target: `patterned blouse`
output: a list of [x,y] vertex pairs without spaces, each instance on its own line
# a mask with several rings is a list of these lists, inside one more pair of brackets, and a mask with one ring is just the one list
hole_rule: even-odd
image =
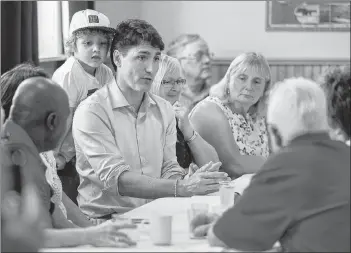
[[208,97],[203,101],[209,101],[214,103],[218,105],[221,109],[227,118],[233,134],[234,139],[239,148],[241,155],[250,155],[268,157],[269,153],[268,140],[265,122],[264,119],[254,121],[248,113],[246,119],[241,114],[233,113],[231,109],[227,105],[223,104],[221,100],[215,97]]
[[46,171],[46,179],[50,186],[52,187],[53,191],[53,195],[51,199],[51,203],[52,202],[61,209],[66,218],[67,218],[67,211],[65,207],[62,202],[62,184],[60,179],[58,175],[57,176],[56,162],[52,151],[50,151],[46,152],[40,153],[40,156],[43,162],[47,168]]

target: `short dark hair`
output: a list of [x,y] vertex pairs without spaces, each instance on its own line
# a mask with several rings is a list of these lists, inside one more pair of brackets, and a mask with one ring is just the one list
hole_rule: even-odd
[[111,51],[110,55],[112,64],[115,71],[117,70],[117,66],[115,64],[113,60],[113,52],[116,50],[120,51],[122,54],[126,54],[131,47],[139,45],[143,43],[149,43],[152,47],[159,48],[162,52],[164,49],[164,43],[160,35],[154,27],[146,21],[138,19],[129,19],[124,21],[123,21],[117,25],[116,30],[111,45]]
[[350,64],[345,66],[331,67],[323,74],[319,80],[324,89],[326,93],[328,108],[328,112],[330,120],[334,127],[338,127],[342,129],[346,135],[350,138],[350,129],[351,107],[351,85],[350,68]]
[[32,77],[42,77],[49,78],[49,74],[44,71],[41,67],[37,67],[30,63],[24,63],[16,66],[10,70],[4,73],[1,77],[1,103],[5,113],[5,119],[7,119],[9,115],[12,103],[13,97],[19,85],[25,80]]

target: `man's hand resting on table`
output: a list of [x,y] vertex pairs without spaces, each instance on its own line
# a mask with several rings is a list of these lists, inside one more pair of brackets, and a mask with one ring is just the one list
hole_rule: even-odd
[[190,225],[190,229],[195,237],[203,237],[207,236],[208,231],[215,221],[219,216],[217,214],[211,213],[202,213],[197,215],[191,220]]
[[126,229],[135,229],[137,225],[129,223],[123,223],[110,220],[93,227],[86,228],[86,237],[87,243],[85,244],[90,244],[97,247],[117,247],[124,248],[136,245],[136,243],[125,233],[120,231],[121,229],[125,230]]
[[179,181],[179,195],[182,196],[205,195],[219,190],[219,182],[226,181],[230,180],[227,173],[218,171],[221,165],[221,162],[213,163],[211,162],[196,170],[193,174],[186,176],[183,180]]
[[194,163],[189,164],[188,173],[184,178],[184,179],[188,179],[191,176],[196,172],[218,172],[221,165],[222,165],[221,162],[214,163],[214,165],[212,161],[204,165],[200,168]]
[[194,237],[207,237],[207,240],[210,246],[217,247],[227,248],[227,245],[214,235],[213,230],[213,226],[218,218],[219,218],[219,215],[212,213],[201,213],[203,214],[199,214],[194,217],[190,224],[190,228]]

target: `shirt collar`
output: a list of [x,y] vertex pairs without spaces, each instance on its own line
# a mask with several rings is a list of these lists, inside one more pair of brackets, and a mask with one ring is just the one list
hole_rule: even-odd
[[182,90],[179,100],[182,103],[190,107],[194,107],[196,104],[204,99],[208,96],[209,96],[209,89],[205,89],[201,92],[199,94],[195,95],[187,88],[183,89],[185,90]]
[[11,120],[9,120],[11,119],[7,120],[3,126],[3,129],[1,135],[1,140],[5,142],[8,141],[11,143],[20,143],[24,144],[28,147],[33,151],[39,155],[39,152],[36,146],[32,140],[23,128]]
[[190,91],[191,90],[185,87],[182,91],[181,95],[186,98],[192,100],[201,100],[205,97],[209,95],[209,91],[210,89],[206,87],[198,94],[196,95]]
[[[111,100],[112,108],[114,109],[122,107],[130,106],[129,102],[126,99],[122,92],[118,86],[116,81],[114,77],[107,85],[109,95]],[[146,108],[150,106],[151,105],[155,105],[156,103],[152,97],[153,96],[149,94],[149,92],[144,93],[144,98],[141,107],[145,106]]]
[[321,132],[317,133],[308,133],[300,135],[291,140],[291,144],[292,143],[300,141],[314,141],[327,140],[331,140],[329,135],[328,132]]
[[82,73],[85,73],[87,77],[88,76],[90,78],[97,80],[97,78],[100,74],[101,64],[100,66],[96,68],[95,75],[91,75],[90,73],[86,72],[82,65],[81,64],[78,59],[73,56],[72,57],[74,61],[76,61],[77,64],[80,70],[84,72]]

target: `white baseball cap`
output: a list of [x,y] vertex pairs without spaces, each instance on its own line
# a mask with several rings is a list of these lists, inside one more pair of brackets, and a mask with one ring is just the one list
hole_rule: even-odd
[[94,28],[103,30],[109,32],[114,32],[115,30],[116,29],[110,27],[110,22],[107,16],[97,11],[89,9],[79,11],[74,14],[71,21],[69,29],[69,34],[71,35],[76,31],[87,28]]

